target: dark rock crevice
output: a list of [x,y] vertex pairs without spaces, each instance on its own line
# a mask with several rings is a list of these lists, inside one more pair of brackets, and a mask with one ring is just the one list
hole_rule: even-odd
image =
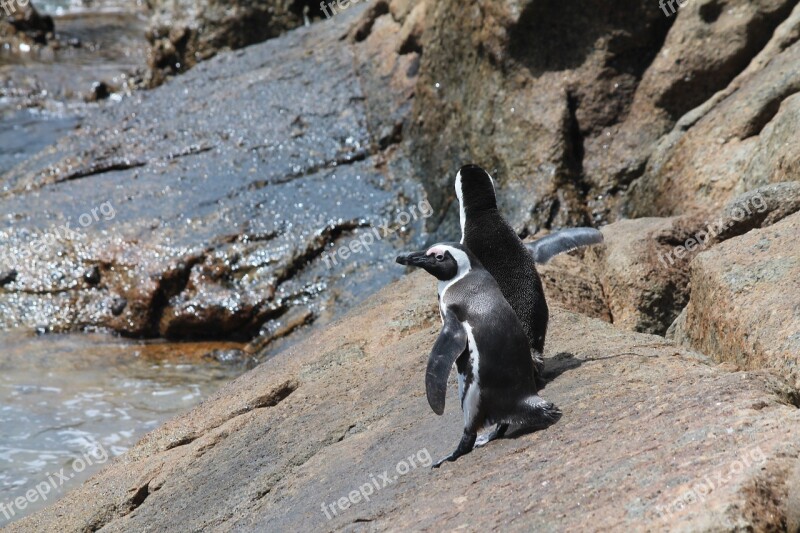
[[782,104],[785,100],[794,95],[800,93],[800,88],[790,86],[784,88],[784,90],[770,98],[749,121],[744,130],[742,140],[760,135],[764,129],[776,116],[780,110]]
[[191,271],[194,266],[202,263],[206,257],[205,253],[187,257],[176,264],[171,268],[160,274],[157,280],[157,287],[150,303],[150,320],[147,335],[153,337],[159,336],[161,327],[161,321],[171,299],[184,291],[188,285]]
[[130,499],[126,502],[127,506],[127,514],[131,513],[144,504],[145,501],[151,493],[149,486],[150,482],[148,482],[136,489]]
[[105,173],[124,170],[146,166],[146,161],[138,159],[131,159],[124,157],[116,157],[108,159],[98,159],[94,161],[87,166],[61,176],[55,178],[55,182],[71,181],[87,177],[100,175]]
[[374,3],[369,7],[366,13],[362,17],[352,34],[354,42],[359,43],[365,41],[369,36],[376,21],[379,17],[389,13],[389,2],[386,0],[373,0]]
[[[564,158],[566,163],[567,168],[576,182],[581,181],[584,173],[584,158],[585,154],[584,139],[578,119],[577,111],[580,104],[579,97],[573,91],[567,92],[567,123],[565,126],[565,138],[566,153]],[[585,186],[581,192],[585,195],[589,187]]]
[[289,10],[305,23],[309,23],[328,18],[328,17],[323,10],[320,1],[316,0],[293,0],[289,7]]
[[286,399],[298,389],[301,384],[295,379],[290,379],[285,381],[266,394],[257,397],[249,401],[246,407],[233,413],[229,420],[236,417],[256,409],[261,409],[274,407]]

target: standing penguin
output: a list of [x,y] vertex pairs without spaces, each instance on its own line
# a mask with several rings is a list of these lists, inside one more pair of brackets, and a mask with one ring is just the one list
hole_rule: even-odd
[[[397,263],[423,268],[439,280],[438,295],[443,327],[429,357],[426,375],[426,392],[429,403],[435,413],[441,415],[444,409],[448,376],[455,362],[458,372],[459,393],[464,417],[464,432],[456,450],[435,464],[434,468],[469,453],[476,444],[480,446],[504,434],[510,424],[518,424],[528,430],[543,429],[558,420],[561,414],[557,407],[538,396],[535,371],[528,340],[522,325],[494,279],[467,248],[455,243],[436,244],[428,250],[399,256]],[[493,432],[476,442],[478,431],[491,424],[497,424]]]
[[455,187],[460,209],[461,241],[477,258],[496,280],[503,294],[519,319],[532,349],[537,376],[541,376],[543,365],[542,358],[549,314],[541,281],[536,268],[536,263],[544,263],[557,254],[582,246],[602,242],[602,233],[592,228],[578,228],[565,230],[543,238],[526,247],[513,229],[498,211],[493,180],[485,170],[476,165],[468,165],[461,168],[456,177]]

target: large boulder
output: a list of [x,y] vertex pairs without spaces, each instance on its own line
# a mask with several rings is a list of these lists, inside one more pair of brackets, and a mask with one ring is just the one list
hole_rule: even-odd
[[[161,84],[169,75],[183,72],[225,50],[233,50],[274,38],[292,29],[315,22],[342,18],[350,12],[359,10],[358,3],[369,4],[370,14],[358,25],[359,41],[367,36],[376,18],[391,11],[389,0],[351,0],[320,3],[310,0],[148,0],[151,16],[146,34],[151,47],[148,55],[149,73],[147,82],[151,87]],[[418,0],[394,0],[390,5],[394,23],[402,23],[413,12]],[[408,42],[409,38],[419,40],[423,12],[417,11],[412,24],[404,29],[400,42]]]
[[[604,244],[586,249],[581,258],[562,255],[540,269],[548,298],[570,310],[609,321],[624,329],[663,335],[689,302],[690,294],[695,284],[690,275],[691,263],[701,252],[753,229],[768,227],[800,210],[800,182],[786,182],[763,186],[736,197],[721,209],[706,216],[690,215],[662,218],[652,217],[617,221],[602,228]],[[725,256],[712,256],[719,260],[718,268],[724,268]]]
[[304,21],[301,2],[293,0],[265,0],[249,1],[227,0],[148,0],[152,15],[146,36],[151,46],[148,60],[151,71],[149,83],[153,86],[162,83],[166,75],[186,71],[199,62],[210,58],[222,50],[237,49],[275,37],[290,29],[301,26]]
[[675,217],[670,218],[648,218],[618,221],[602,228],[605,244],[588,249],[586,255],[586,268],[595,274],[600,281],[601,294],[608,307],[611,321],[618,327],[634,331],[663,335],[689,299],[688,266],[694,250],[675,254],[675,249],[694,237],[702,226],[702,221],[695,217]]
[[423,388],[426,359],[440,329],[433,278],[418,272],[383,290],[348,317],[236,380],[193,411],[175,419],[142,439],[133,449],[50,508],[11,525],[8,531],[122,531],[231,529],[246,531],[345,529],[435,529],[596,530],[600,529],[765,530],[796,527],[800,446],[800,413],[792,403],[794,390],[770,372],[730,372],[710,364],[706,358],[658,337],[622,331],[602,322],[553,308],[545,372],[551,381],[541,393],[564,411],[561,421],[544,431],[497,441],[435,471],[428,466],[454,448],[463,428],[454,379],[450,384],[445,415],[437,418],[429,409]]
[[718,233],[712,238],[712,242],[721,242],[736,236],[744,234],[753,229],[767,227],[800,210],[800,181],[792,181],[763,186],[743,194],[730,201],[719,214],[720,225]]
[[[676,15],[666,16],[656,1],[628,0],[622,3],[602,0],[544,3],[535,0],[473,1],[468,6],[453,0],[432,3],[428,9],[431,22],[426,36],[416,101],[414,131],[417,163],[436,206],[451,206],[453,169],[470,160],[485,165],[501,184],[500,201],[512,224],[521,234],[534,233],[542,228],[612,222],[629,211],[639,217],[687,212],[698,203],[690,187],[704,182],[714,171],[703,168],[702,178],[683,177],[691,169],[663,162],[666,156],[660,154],[652,169],[645,173],[656,149],[681,117],[728,87],[757,57],[769,56],[775,61],[759,61],[752,74],[752,90],[736,92],[735,99],[744,105],[736,112],[754,117],[754,124],[767,124],[783,99],[791,93],[798,69],[788,70],[795,59],[790,29],[797,21],[790,0],[696,0],[683,6]],[[758,184],[781,179],[765,175],[768,168],[791,168],[792,154],[798,152],[781,140],[787,136],[776,122],[791,124],[792,111],[787,102],[784,118],[776,121],[774,132],[766,132]],[[698,134],[668,154],[689,157],[699,166],[705,161],[698,155],[717,150],[719,135],[698,123]],[[733,114],[721,104],[713,109],[719,120],[735,120]],[[640,190],[630,211],[628,188],[641,180]],[[693,200],[670,211],[659,206],[688,197]],[[720,162],[730,159],[730,154],[714,154]],[[676,188],[670,181],[682,179]]]
[[662,2],[664,12],[675,19],[659,51],[646,70],[630,104],[630,111],[624,120],[605,129],[603,134],[587,140],[586,174],[601,198],[590,199],[596,209],[605,208],[610,215],[635,211],[638,216],[664,215],[648,203],[637,204],[631,209],[627,195],[622,193],[645,172],[646,166],[660,138],[671,130],[678,120],[688,112],[712,98],[717,92],[726,88],[768,44],[775,28],[789,13],[794,2],[779,0],[694,0],[671,5],[682,5],[674,15],[669,2]]
[[797,283],[800,278],[800,213],[795,213],[774,225],[734,238],[699,254],[691,264],[691,296],[687,306],[670,332],[675,339],[722,362],[729,362],[747,369],[770,368],[789,379],[795,387],[800,386],[800,302]]
[[770,41],[738,76],[726,88],[679,120],[673,131],[658,141],[648,162],[647,169],[631,190],[628,211],[633,216],[657,215],[664,216],[720,208],[737,195],[768,184],[796,180],[800,177],[800,144],[795,133],[800,111],[800,74],[800,6],[796,6],[790,16],[776,29]]
[[555,305],[564,309],[608,322],[612,322],[611,310],[604,291],[601,278],[594,266],[586,258],[585,250],[578,250],[569,254],[558,255],[545,265],[537,265],[537,269],[541,279],[549,307]]

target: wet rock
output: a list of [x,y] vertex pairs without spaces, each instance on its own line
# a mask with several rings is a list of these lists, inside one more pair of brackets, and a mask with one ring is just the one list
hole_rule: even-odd
[[[328,321],[402,273],[387,267],[399,247],[421,247],[425,238],[421,215],[401,224],[399,215],[417,208],[426,195],[413,180],[402,130],[409,114],[416,77],[408,72],[418,52],[399,53],[394,21],[378,21],[374,28],[386,38],[359,42],[344,39],[368,9],[357,5],[329,21],[232,53],[223,53],[151,92],[141,92],[114,105],[101,107],[53,146],[3,173],[0,211],[10,215],[0,221],[0,269],[17,268],[20,281],[0,296],[0,327],[28,327],[44,324],[59,332],[99,326],[133,337],[168,337],[174,339],[252,339],[265,323],[296,307],[309,310],[315,318]],[[102,282],[87,288],[80,277],[95,264],[102,270]],[[388,145],[381,142],[387,130],[401,132]],[[345,251],[348,258],[331,261],[332,252]],[[312,88],[336,87],[322,94]]]
[[52,35],[54,28],[53,18],[48,15],[42,15],[29,0],[25,3],[17,2],[9,2],[3,5],[4,15],[0,21],[0,38],[5,43],[13,43],[18,47],[20,43],[44,45]]
[[151,46],[148,61],[150,69],[149,85],[156,86],[163,82],[166,76],[186,71],[199,62],[210,58],[222,50],[233,50],[276,37],[290,29],[298,27],[311,18],[319,19],[322,13],[318,4],[295,0],[259,0],[252,2],[221,0],[149,0],[149,5],[153,13],[147,31],[147,38]]
[[245,350],[249,353],[258,354],[277,340],[285,337],[293,332],[297,329],[309,323],[313,320],[313,313],[308,309],[300,307],[296,307],[289,310],[283,315],[277,318],[268,320],[262,327],[257,337],[246,346]]
[[[462,418],[453,379],[444,418],[429,412],[422,382],[427,354],[439,331],[434,281],[419,273],[386,288],[342,321],[254,369],[193,410],[144,437],[133,449],[51,508],[10,525],[9,531],[200,529],[214,523],[219,529],[268,530],[346,529],[356,522],[373,529],[495,528],[585,530],[626,528],[640,530],[780,529],[791,517],[798,487],[791,474],[800,457],[800,411],[790,402],[797,392],[769,371],[735,372],[710,364],[707,358],[655,336],[622,331],[601,322],[553,308],[546,359],[549,382],[543,393],[565,412],[560,422],[544,431],[497,441],[435,471],[427,465],[451,451],[461,432]],[[357,493],[374,478],[380,483],[367,500]],[[376,327],[375,316],[397,327]],[[509,474],[509,462],[525,466]]]
[[797,281],[800,277],[800,214],[796,213],[771,226],[753,231],[726,241],[698,255],[691,265],[691,296],[686,308],[670,331],[671,337],[722,362],[731,362],[744,369],[766,368],[773,369],[796,386],[800,385],[800,373],[796,360],[800,352],[800,303],[798,299]]
[[96,285],[101,281],[101,276],[100,269],[95,265],[88,270],[84,273],[83,278],[86,283],[90,285]]
[[0,114],[9,109],[32,108],[42,109],[48,113],[34,115],[28,120],[45,122],[56,117],[63,119],[83,116],[87,101],[93,102],[97,99],[91,90],[93,84],[101,80],[120,97],[141,86],[141,74],[145,71],[147,42],[145,38],[141,4],[132,1],[109,10],[87,6],[85,10],[73,4],[77,11],[56,17],[57,31],[46,36],[46,43],[40,43],[18,31],[16,36],[2,39],[8,44],[3,53],[12,56],[13,61],[4,61],[0,68]]
[[244,351],[236,349],[216,349],[204,355],[204,358],[210,360],[229,365],[240,365],[247,364],[251,357]]
[[15,269],[9,269],[11,270],[0,271],[0,287],[4,286],[15,281],[17,277],[18,273]]

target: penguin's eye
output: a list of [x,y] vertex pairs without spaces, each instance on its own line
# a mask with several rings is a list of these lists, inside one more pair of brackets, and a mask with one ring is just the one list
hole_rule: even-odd
[[436,254],[435,257],[436,260],[439,261],[443,261],[444,259],[444,255],[442,254]]

